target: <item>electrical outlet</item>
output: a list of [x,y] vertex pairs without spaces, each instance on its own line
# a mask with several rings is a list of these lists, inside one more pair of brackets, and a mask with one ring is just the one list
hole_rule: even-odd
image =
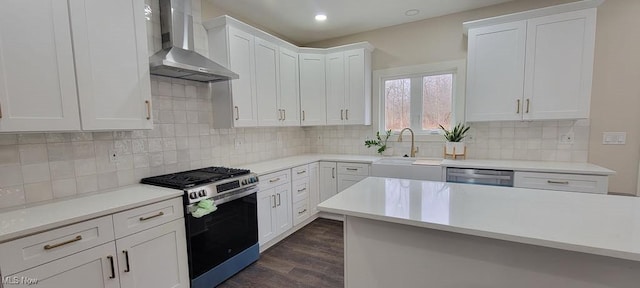
[[622,145],[626,144],[626,132],[604,132],[603,135],[603,139],[602,144],[609,145]]
[[108,154],[110,163],[117,163],[119,160],[119,155],[117,151],[112,149],[108,151],[109,155]]
[[574,137],[575,137],[573,132],[568,132],[568,133],[560,135],[559,143],[562,144],[574,144]]
[[469,144],[473,144],[475,142],[475,138],[474,135],[470,134],[466,136],[463,140],[465,143]]
[[234,141],[234,145],[235,149],[239,149],[243,144],[243,139],[237,138],[235,138]]

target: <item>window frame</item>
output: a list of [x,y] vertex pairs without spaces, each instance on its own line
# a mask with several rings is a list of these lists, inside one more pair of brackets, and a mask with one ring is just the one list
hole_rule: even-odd
[[[381,131],[385,131],[385,99],[384,95],[385,87],[385,81],[407,78],[413,78],[445,74],[453,74],[452,109],[452,125],[460,122],[464,122],[465,107],[466,67],[466,62],[464,59],[456,60],[434,63],[390,68],[377,70],[373,71],[373,111],[374,113],[372,121],[373,127],[377,127]],[[416,141],[443,141],[442,135],[441,131],[431,130],[422,130],[418,131],[414,131],[416,135]],[[411,114],[418,110],[422,113],[422,106],[415,108],[413,104],[418,101],[411,100]],[[393,131],[394,139],[398,137],[398,132]],[[415,121],[421,121],[414,119],[409,119],[413,126]],[[415,81],[411,81],[412,88]],[[419,85],[423,84],[421,79]],[[418,102],[422,103],[422,99]]]

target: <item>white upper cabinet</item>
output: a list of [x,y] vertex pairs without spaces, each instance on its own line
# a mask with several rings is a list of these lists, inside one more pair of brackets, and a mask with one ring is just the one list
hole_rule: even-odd
[[212,29],[208,29],[209,55],[212,59],[222,64],[239,75],[239,79],[228,81],[215,82],[210,85],[213,91],[213,112],[214,116],[213,126],[217,128],[244,127],[257,127],[257,107],[255,73],[255,37],[251,34],[231,26],[217,26]]
[[578,119],[589,117],[596,27],[596,8],[588,8],[598,6],[600,1],[583,1],[466,23],[464,27],[469,27],[468,36],[468,62],[466,116],[466,121],[539,120]]
[[255,46],[255,71],[258,111],[258,126],[275,126],[279,125],[283,114],[278,104],[278,46],[262,39],[256,37]]
[[144,15],[144,2],[140,0],[122,0],[100,1],[70,0],[71,24],[76,65],[83,129],[88,130],[137,129],[151,129],[153,125],[151,118],[151,100],[146,27]]
[[525,108],[524,120],[553,119],[576,119],[589,117],[594,55],[596,23],[596,8],[531,19],[527,23],[527,52],[525,68],[525,84],[524,89]]
[[468,36],[468,72],[466,106],[467,110],[466,121],[495,121],[518,120],[522,119],[520,108],[523,94],[526,30],[526,20],[510,23],[502,24],[470,30]]
[[34,131],[152,129],[150,83],[147,49],[147,37],[144,16],[144,2],[139,0],[90,1],[72,0],[68,1],[41,1],[36,5],[27,1],[7,1],[0,14],[0,107],[2,114],[0,118],[0,132]]
[[326,55],[326,71],[327,101],[326,105],[327,109],[327,125],[353,124],[371,125],[371,56],[370,52],[363,48],[333,53]]
[[300,93],[301,123],[302,126],[318,126],[327,124],[326,101],[325,55],[308,53],[299,53],[300,80]]
[[67,1],[40,1],[36,4],[29,1],[14,0],[3,2],[0,14],[0,132],[17,131],[35,131],[80,130],[80,124],[72,47],[69,15]]
[[298,54],[295,52],[280,46],[279,53],[279,99],[278,104],[283,113],[282,121],[282,125],[289,126],[300,126],[300,86],[299,71]]
[[203,23],[208,32],[209,55],[213,60],[226,66],[231,70],[239,74],[240,78],[232,81],[212,83],[214,121],[213,126],[219,128],[269,126],[311,126],[357,124],[371,125],[371,52],[373,48],[369,43],[363,42],[332,48],[322,49],[297,47],[292,44],[225,15]]

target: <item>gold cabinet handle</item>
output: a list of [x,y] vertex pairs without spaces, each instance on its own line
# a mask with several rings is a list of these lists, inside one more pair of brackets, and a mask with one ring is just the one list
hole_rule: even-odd
[[346,109],[345,112],[345,116],[346,120],[349,120],[348,113],[349,109]]
[[151,109],[150,102],[149,100],[145,100],[146,107],[147,111],[147,115],[146,119],[149,120],[151,119]]
[[530,99],[526,99],[526,109],[525,113],[529,113],[530,101]]
[[303,188],[296,191],[300,192],[306,191],[306,188]]
[[160,212],[156,214],[151,216],[145,217],[140,217],[139,220],[141,221],[145,221],[158,217],[162,216],[165,214],[162,212]]
[[335,168],[332,168],[332,178],[335,179]]
[[519,114],[520,114],[520,99],[517,99],[517,109],[516,113]]
[[272,208],[276,208],[276,197],[275,195],[271,195],[273,202],[273,204]]
[[238,106],[233,107],[235,108],[236,114],[235,120],[239,120],[239,110]]
[[298,212],[298,215],[304,214],[307,210],[308,209],[304,209],[304,210]]
[[282,119],[282,109],[278,109],[278,120],[281,121]]
[[343,109],[339,110],[341,111],[341,120],[344,120],[344,110]]
[[280,180],[280,178],[275,178],[277,179],[272,179],[268,182],[272,183],[276,182]]
[[550,184],[568,185],[569,185],[569,181],[556,181],[548,180],[547,183]]
[[124,272],[129,272],[131,271],[130,267],[129,254],[127,250],[124,250],[122,251],[125,257],[126,268],[125,268]]
[[306,170],[301,170],[303,171],[298,171],[297,173],[298,175],[306,173]]
[[114,279],[116,277],[115,274],[115,268],[113,256],[107,256],[107,260],[108,259],[110,263],[111,275],[109,277],[110,279]]
[[277,194],[278,203],[277,206],[280,206],[281,204],[281,195],[282,194],[278,193]]
[[[302,121],[305,121],[305,112],[306,111],[302,110]],[[1,117],[1,111],[0,113],[0,119]]]
[[79,235],[74,238],[70,240],[65,241],[60,243],[54,244],[49,245],[49,244],[44,246],[45,251],[46,250],[49,250],[62,246],[73,243],[79,241],[80,241],[83,239],[81,235]]

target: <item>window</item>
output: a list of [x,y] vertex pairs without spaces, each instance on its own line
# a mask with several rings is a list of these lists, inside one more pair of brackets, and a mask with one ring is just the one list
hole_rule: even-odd
[[374,92],[378,97],[379,125],[380,130],[388,130],[399,131],[409,126],[417,134],[436,134],[440,132],[439,124],[448,129],[456,123],[463,121],[464,107],[464,60],[441,63],[388,69],[374,71],[374,78],[378,83],[378,91]]

